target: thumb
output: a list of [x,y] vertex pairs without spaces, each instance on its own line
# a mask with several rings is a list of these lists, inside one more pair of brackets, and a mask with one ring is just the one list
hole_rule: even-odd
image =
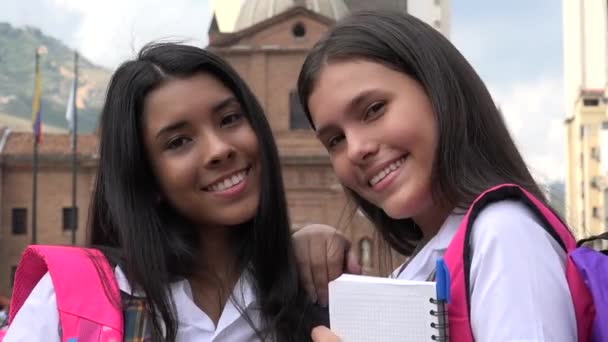
[[331,330],[324,326],[317,326],[312,330],[311,337],[313,342],[341,342],[340,338],[335,335]]

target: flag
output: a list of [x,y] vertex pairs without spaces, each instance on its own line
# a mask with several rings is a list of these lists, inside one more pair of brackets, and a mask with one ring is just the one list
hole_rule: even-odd
[[35,66],[35,84],[32,111],[32,120],[33,132],[36,143],[40,143],[41,139],[42,126],[41,109],[41,105],[40,101],[41,95],[41,86],[39,60],[40,55],[38,50],[36,51]]
[[66,119],[68,123],[69,132],[72,133],[74,130],[74,108],[75,104],[74,93],[76,85],[75,84],[75,78],[72,83],[66,109]]
[[76,107],[75,100],[76,78],[76,75],[72,83],[66,109],[66,119],[68,123],[68,127],[71,139],[71,144],[73,145],[76,134],[75,129],[75,105]]

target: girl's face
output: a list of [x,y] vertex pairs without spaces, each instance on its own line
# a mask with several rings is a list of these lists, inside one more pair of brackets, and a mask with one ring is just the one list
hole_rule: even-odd
[[319,74],[308,102],[310,113],[316,129],[317,136],[327,149],[335,172],[342,184],[373,204],[384,210],[388,216],[396,219],[409,218],[425,220],[433,211],[434,205],[431,194],[431,173],[438,137],[435,116],[428,97],[422,87],[416,81],[405,74],[388,68],[381,64],[363,60],[350,60],[326,64]]
[[228,226],[242,223],[254,217],[258,207],[260,188],[260,170],[257,138],[244,114],[239,102],[231,91],[212,75],[204,72],[188,78],[171,80],[149,94],[145,100],[142,126],[145,148],[162,191],[162,200],[168,201],[177,211],[196,224],[216,226]]

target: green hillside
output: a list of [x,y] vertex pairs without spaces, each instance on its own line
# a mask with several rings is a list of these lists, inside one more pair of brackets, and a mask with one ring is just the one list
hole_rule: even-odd
[[[34,82],[35,49],[40,46],[45,46],[48,52],[41,56],[40,63],[41,69],[43,124],[59,128],[66,128],[65,112],[73,75],[73,60],[74,52],[58,40],[45,35],[38,29],[29,27],[23,28],[16,28],[6,23],[0,23],[0,112],[21,119],[30,120]],[[104,68],[94,65],[81,56],[79,60],[78,108],[79,120],[79,132],[90,132],[95,129],[104,98],[107,84],[110,77],[110,72]],[[0,118],[0,125],[12,126],[7,121]]]

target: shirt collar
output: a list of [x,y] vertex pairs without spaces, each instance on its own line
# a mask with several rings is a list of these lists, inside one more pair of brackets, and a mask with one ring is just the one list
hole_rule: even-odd
[[[220,331],[234,322],[241,317],[243,310],[250,310],[252,306],[256,303],[256,297],[254,289],[252,276],[250,272],[244,271],[239,278],[232,292],[230,299],[226,302],[217,327],[214,327],[213,323],[205,313],[195,304],[190,283],[185,279],[174,282],[170,285],[171,294],[177,309],[177,318],[180,323],[196,326],[207,331]],[[132,296],[144,298],[146,296],[141,289],[133,288],[128,281],[125,274],[119,266],[115,267],[115,276],[120,290]]]
[[457,209],[450,214],[446,219],[440,228],[437,233],[428,243],[425,247],[429,247],[431,250],[438,251],[445,251],[448,247],[454,236],[459,228],[462,221],[464,217],[462,210]]
[[464,216],[462,210],[457,209],[448,216],[438,231],[418,253],[409,260],[404,268],[400,267],[392,273],[392,277],[397,277],[402,279],[417,280],[426,280],[434,268],[436,259],[444,254],[457,231]]

